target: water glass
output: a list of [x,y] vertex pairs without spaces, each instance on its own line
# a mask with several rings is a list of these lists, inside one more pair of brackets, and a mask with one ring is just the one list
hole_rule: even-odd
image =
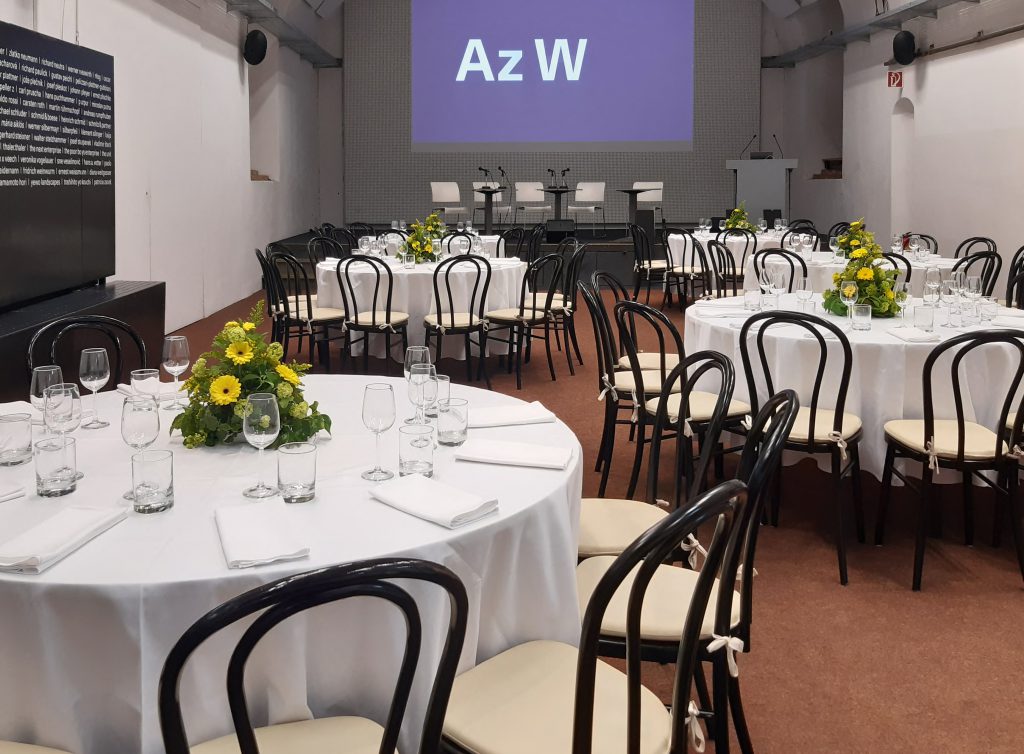
[[447,400],[450,396],[450,377],[447,375],[436,374],[437,386],[437,394],[436,399],[433,404],[426,409],[425,414],[426,418],[435,418],[438,416],[439,406],[443,400]]
[[277,396],[270,393],[252,393],[247,399],[243,419],[243,433],[247,442],[258,450],[258,479],[255,485],[243,490],[243,495],[248,498],[261,499],[277,494],[276,488],[265,484],[263,480],[263,459],[264,449],[276,442],[280,431],[280,416]]
[[766,219],[763,217],[761,217],[758,222],[758,228],[762,234],[766,232],[768,225]]
[[424,412],[435,403],[437,396],[437,381],[436,368],[430,364],[416,364],[411,367],[408,383],[408,394],[410,401],[416,406],[416,418],[409,424],[425,424],[429,423]]
[[983,322],[991,322],[998,314],[999,305],[994,297],[989,296],[981,299],[979,310],[980,317]]
[[277,451],[278,469],[278,489],[285,503],[303,503],[312,500],[315,496],[317,448],[314,444],[307,442],[294,442],[281,445]]
[[805,276],[796,281],[796,294],[798,299],[802,302],[809,301],[812,297],[814,292],[810,280]]
[[922,304],[914,307],[914,326],[922,331],[930,333],[934,331],[935,315],[935,307],[929,304]]
[[12,413],[0,415],[0,466],[16,466],[28,462],[32,456],[32,434],[31,415],[27,413]]
[[189,346],[186,336],[166,336],[163,344],[162,365],[165,371],[173,377],[173,389],[176,395],[175,399],[163,408],[166,410],[184,410],[189,406],[179,391],[179,378],[188,368],[190,364]]
[[466,399],[450,398],[439,402],[438,425],[438,443],[443,446],[458,446],[463,444],[467,438],[468,426],[468,403]]
[[96,393],[106,385],[110,377],[110,370],[108,354],[105,348],[85,348],[80,355],[79,380],[83,387],[92,393],[93,410],[91,419],[82,425],[83,429],[97,429],[109,426],[109,422],[99,419]]
[[404,269],[410,270],[415,268],[416,261],[414,253],[407,253],[402,256],[403,266]]
[[780,299],[779,295],[774,293],[766,293],[760,295],[760,307],[761,311],[774,311],[779,309]]
[[144,395],[149,396],[158,402],[160,401],[161,386],[158,369],[137,369],[130,372],[130,382],[133,392],[139,395]]
[[363,236],[358,239],[358,244],[360,251],[363,255],[367,255],[371,248],[371,239],[367,236]]
[[982,320],[980,311],[981,307],[981,302],[973,299],[967,299],[962,302],[960,309],[960,314],[962,326],[967,327],[980,324]]
[[173,453],[169,450],[145,450],[131,456],[132,471],[133,509],[136,513],[145,514],[162,512],[171,508],[174,504],[173,481]]
[[805,300],[799,301],[799,311],[803,313],[812,315],[816,314],[816,309],[817,303],[813,300],[809,299]]
[[852,308],[852,329],[856,331],[871,331],[872,307],[868,304],[855,304]]
[[441,243],[440,239],[431,239],[431,250],[435,260],[440,260],[441,256]]
[[433,477],[434,428],[430,425],[406,425],[399,428],[399,473],[401,477],[413,474],[420,474],[427,477]]
[[41,440],[35,443],[34,448],[36,487],[37,494],[42,497],[57,497],[69,494],[75,491],[77,485],[76,444],[74,438],[59,436]]
[[776,218],[773,225],[775,233],[781,232],[783,225],[781,218]]
[[745,310],[755,312],[760,310],[760,299],[761,293],[758,291],[745,291],[743,301]]
[[[64,382],[61,367],[56,365],[36,366],[32,372],[30,390],[30,403],[42,416],[44,410],[45,390],[50,387]],[[41,418],[38,423],[43,424]]]
[[726,220],[719,220],[718,224],[718,228],[720,232],[723,232],[726,228]]

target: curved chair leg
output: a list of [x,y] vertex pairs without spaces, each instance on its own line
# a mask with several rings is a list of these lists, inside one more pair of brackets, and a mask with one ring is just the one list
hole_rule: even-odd
[[840,578],[841,584],[845,586],[848,582],[845,522],[845,507],[843,499],[841,459],[838,449],[833,449],[831,453],[832,459],[832,474],[835,485],[835,498],[834,503],[836,511],[836,538],[837,554]]
[[579,365],[583,366],[584,364],[579,343],[577,337],[575,325],[575,316],[570,316],[567,320],[569,328],[568,332],[571,339],[576,358]]
[[964,518],[964,544],[967,546],[973,546],[974,542],[974,515],[973,492],[973,474],[969,471],[965,471],[962,475]]
[[478,367],[478,379],[483,379],[488,389],[491,389],[491,383],[487,369],[486,363],[487,357],[487,336],[488,334],[486,329],[481,328],[479,337],[480,345],[480,353]]
[[[725,649],[717,653],[713,662],[712,684],[715,754],[728,754],[730,745],[730,738],[728,690],[730,683],[729,673],[725,656]],[[721,653],[721,657],[716,656]]]
[[641,411],[638,418],[637,425],[637,432],[635,446],[634,462],[626,495],[626,498],[632,499],[637,486],[642,465],[646,432],[645,412]]
[[931,499],[933,490],[932,477],[932,472],[926,463],[923,474],[922,486],[919,504],[919,512],[916,536],[913,577],[912,587],[913,591],[920,591],[923,571],[923,564],[928,535],[929,520],[932,512],[932,503]]
[[[562,332],[564,336],[565,346],[565,351],[566,359],[570,375],[575,376],[575,368],[573,362],[572,351],[570,346],[569,327],[570,318],[563,315],[562,322]],[[556,327],[556,333],[558,328]]]
[[523,355],[523,341],[526,328],[523,326],[516,326],[515,368],[517,389],[522,389],[522,382],[521,378]]
[[896,448],[891,443],[887,443],[887,450],[883,470],[877,515],[874,542],[875,546],[882,546],[884,539],[884,534],[889,500],[891,492],[891,486]]
[[1009,510],[1011,515],[1011,530],[1017,555],[1019,568],[1024,579],[1024,522],[1022,516],[1021,504],[1018,495],[1018,477],[1015,462],[1013,467],[1008,475],[1007,493]]
[[853,498],[856,534],[858,542],[862,544],[866,542],[865,522],[859,453],[859,442],[851,445],[850,450],[851,462],[850,473]]
[[729,703],[733,724],[739,744],[740,749],[743,754],[753,754],[753,748],[742,705],[741,693],[739,683],[739,678],[729,678]]
[[550,320],[545,320],[544,327],[544,338],[547,360],[552,381],[556,381],[556,376],[551,347],[551,325]]
[[363,345],[363,362],[364,374],[369,374],[369,346],[370,344],[369,331],[364,332]]
[[712,710],[712,702],[710,696],[706,677],[704,671],[703,662],[698,662],[694,675],[694,689],[696,693],[698,705],[701,710]]
[[437,337],[437,341],[436,352],[434,358],[434,365],[439,364],[441,360],[443,351],[443,346],[444,334],[438,330]]
[[465,358],[466,362],[466,368],[467,382],[472,381],[472,367],[471,342],[470,333],[467,331],[464,335]]

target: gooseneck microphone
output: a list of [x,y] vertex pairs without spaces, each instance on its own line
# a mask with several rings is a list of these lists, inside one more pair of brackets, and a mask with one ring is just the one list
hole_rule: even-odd
[[561,171],[562,186],[565,187],[566,183],[565,178],[566,174],[570,172],[570,168],[566,168]]
[[491,171],[486,168],[482,167],[478,167],[478,170],[484,174],[485,176],[489,178],[491,174]]
[[784,154],[780,144],[775,134],[773,134],[773,139],[775,143],[779,150],[780,156],[780,158],[784,158]]
[[742,158],[743,154],[747,152],[748,149],[753,143],[757,137],[756,132],[747,143],[743,149],[739,154],[739,157]]

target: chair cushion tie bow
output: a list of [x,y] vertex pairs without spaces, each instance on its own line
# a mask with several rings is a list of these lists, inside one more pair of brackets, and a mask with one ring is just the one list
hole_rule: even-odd
[[619,399],[616,389],[608,374],[603,374],[601,380],[604,387],[600,392],[598,398],[599,401],[603,401],[607,393],[612,399],[617,402]]
[[698,554],[703,557],[707,558],[707,551],[693,534],[691,533],[687,535],[686,540],[680,544],[681,549],[689,554],[687,559],[689,564],[692,569],[697,569],[697,558]]
[[829,440],[836,443],[840,452],[841,459],[844,463],[848,460],[848,454],[847,452],[848,444],[844,439],[841,432],[837,431],[831,431],[828,436]]
[[708,652],[712,653],[724,648],[725,650],[729,672],[732,677],[738,677],[739,673],[738,667],[736,661],[736,652],[742,652],[744,648],[744,644],[743,640],[736,637],[728,636],[720,636],[712,633],[713,639],[708,646]]
[[689,740],[694,750],[698,752],[705,752],[705,738],[703,728],[701,721],[701,711],[693,700],[688,703],[687,712],[685,720],[687,728]]
[[934,437],[926,443],[926,452],[928,456],[928,468],[934,473],[936,477],[940,475],[940,469],[938,461],[938,455],[935,449]]

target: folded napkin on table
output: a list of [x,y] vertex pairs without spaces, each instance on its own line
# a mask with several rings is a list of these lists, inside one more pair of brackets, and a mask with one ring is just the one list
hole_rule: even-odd
[[728,309],[698,310],[698,313],[701,318],[729,318],[746,317],[754,314],[758,312],[737,308],[735,309]]
[[[182,396],[184,392],[172,390],[167,391],[163,389],[156,397],[158,401],[169,401]],[[143,394],[133,389],[130,385],[119,383],[116,390],[123,395],[128,396],[133,396]]]
[[991,326],[1019,329],[1024,328],[1024,319],[1016,316],[996,316],[991,322]]
[[227,563],[230,568],[246,568],[280,561],[301,559],[309,556],[309,547],[303,544],[293,531],[285,503],[273,501],[220,507],[215,510],[215,519]]
[[473,428],[481,428],[507,426],[515,426],[554,422],[556,418],[554,414],[543,406],[538,400],[530,403],[517,405],[474,408],[470,413],[468,427]]
[[487,440],[479,438],[470,438],[455,451],[455,459],[464,461],[563,470],[567,467],[572,455],[572,449],[509,441]]
[[0,571],[33,574],[39,574],[60,561],[105,531],[126,518],[128,509],[124,507],[112,508],[98,508],[72,505],[21,534],[0,544]]
[[490,499],[451,486],[418,474],[413,474],[376,485],[371,490],[372,498],[403,512],[451,529],[466,525],[494,512],[499,508],[497,498]]
[[11,483],[0,483],[0,503],[21,497],[25,494],[22,486],[10,484]]
[[998,316],[1003,317],[1020,318],[1024,318],[1024,309],[1018,309],[1006,307],[1000,307],[999,314]]
[[887,332],[895,337],[904,341],[914,343],[937,342],[940,338],[938,334],[934,332],[927,332],[919,328],[912,326],[891,327]]

